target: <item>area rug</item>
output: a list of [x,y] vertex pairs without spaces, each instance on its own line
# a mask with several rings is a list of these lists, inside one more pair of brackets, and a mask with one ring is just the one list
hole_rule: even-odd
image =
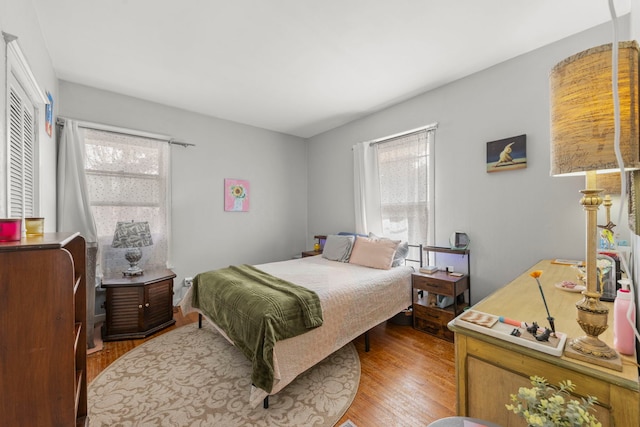
[[301,375],[284,389],[269,398],[269,408],[251,408],[248,403],[249,397],[251,364],[238,349],[230,344],[206,322],[200,330],[195,323],[184,326],[153,339],[130,351],[114,362],[96,377],[89,386],[88,393],[90,426],[218,426],[222,427],[249,426],[334,426],[350,406],[357,391],[360,378],[360,362],[354,345],[350,343]]

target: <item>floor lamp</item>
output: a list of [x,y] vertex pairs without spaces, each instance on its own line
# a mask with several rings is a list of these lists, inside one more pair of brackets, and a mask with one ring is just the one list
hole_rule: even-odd
[[582,292],[583,297],[576,305],[578,322],[585,335],[570,340],[565,352],[567,356],[622,371],[620,355],[597,337],[607,329],[608,309],[600,300],[597,270],[597,212],[602,201],[601,190],[596,187],[596,173],[612,173],[620,170],[614,147],[616,133],[615,119],[620,118],[619,130],[620,150],[626,170],[640,169],[638,98],[638,45],[635,41],[618,43],[618,73],[619,115],[615,115],[612,76],[612,44],[595,47],[572,56],[558,63],[550,73],[551,129],[551,176],[586,175],[586,188],[580,201],[586,213],[586,290]]

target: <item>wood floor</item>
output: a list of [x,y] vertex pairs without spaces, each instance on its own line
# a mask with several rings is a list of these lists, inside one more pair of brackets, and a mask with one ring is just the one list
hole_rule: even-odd
[[[455,415],[455,383],[454,344],[415,330],[409,326],[402,326],[384,322],[370,331],[371,349],[368,353],[364,351],[364,336],[354,340],[361,361],[361,378],[357,394],[351,406],[337,425],[349,419],[359,427],[427,426],[431,422],[440,418]],[[106,342],[102,351],[87,355],[87,378],[90,382],[111,363],[125,353],[146,340],[129,340],[125,341]],[[155,334],[150,339],[175,328],[197,321],[197,315],[183,316],[178,310],[174,315],[177,324]]]

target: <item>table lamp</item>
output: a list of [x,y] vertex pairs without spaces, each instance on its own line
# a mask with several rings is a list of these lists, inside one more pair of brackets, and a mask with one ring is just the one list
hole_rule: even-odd
[[618,43],[617,74],[619,102],[614,103],[612,44],[595,47],[572,56],[558,63],[550,73],[551,129],[551,176],[586,175],[586,188],[580,201],[586,213],[586,290],[582,292],[583,298],[576,305],[578,323],[586,335],[570,340],[565,352],[567,356],[622,371],[620,358],[616,352],[597,337],[607,329],[608,308],[600,300],[597,271],[597,211],[602,201],[600,189],[596,188],[596,174],[620,171],[614,146],[615,138],[619,136],[621,156],[626,170],[640,169],[638,98],[638,44],[634,41]]
[[118,222],[116,227],[112,244],[112,248],[127,248],[125,255],[126,260],[130,263],[130,267],[122,273],[126,276],[135,276],[143,274],[143,270],[138,265],[142,255],[141,247],[149,246],[153,244],[148,222]]

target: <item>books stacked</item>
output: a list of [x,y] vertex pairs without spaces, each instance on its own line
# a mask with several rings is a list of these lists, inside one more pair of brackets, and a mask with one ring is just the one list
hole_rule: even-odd
[[438,271],[438,268],[435,266],[424,266],[426,267],[421,267],[419,270],[420,273],[428,274],[432,274]]

